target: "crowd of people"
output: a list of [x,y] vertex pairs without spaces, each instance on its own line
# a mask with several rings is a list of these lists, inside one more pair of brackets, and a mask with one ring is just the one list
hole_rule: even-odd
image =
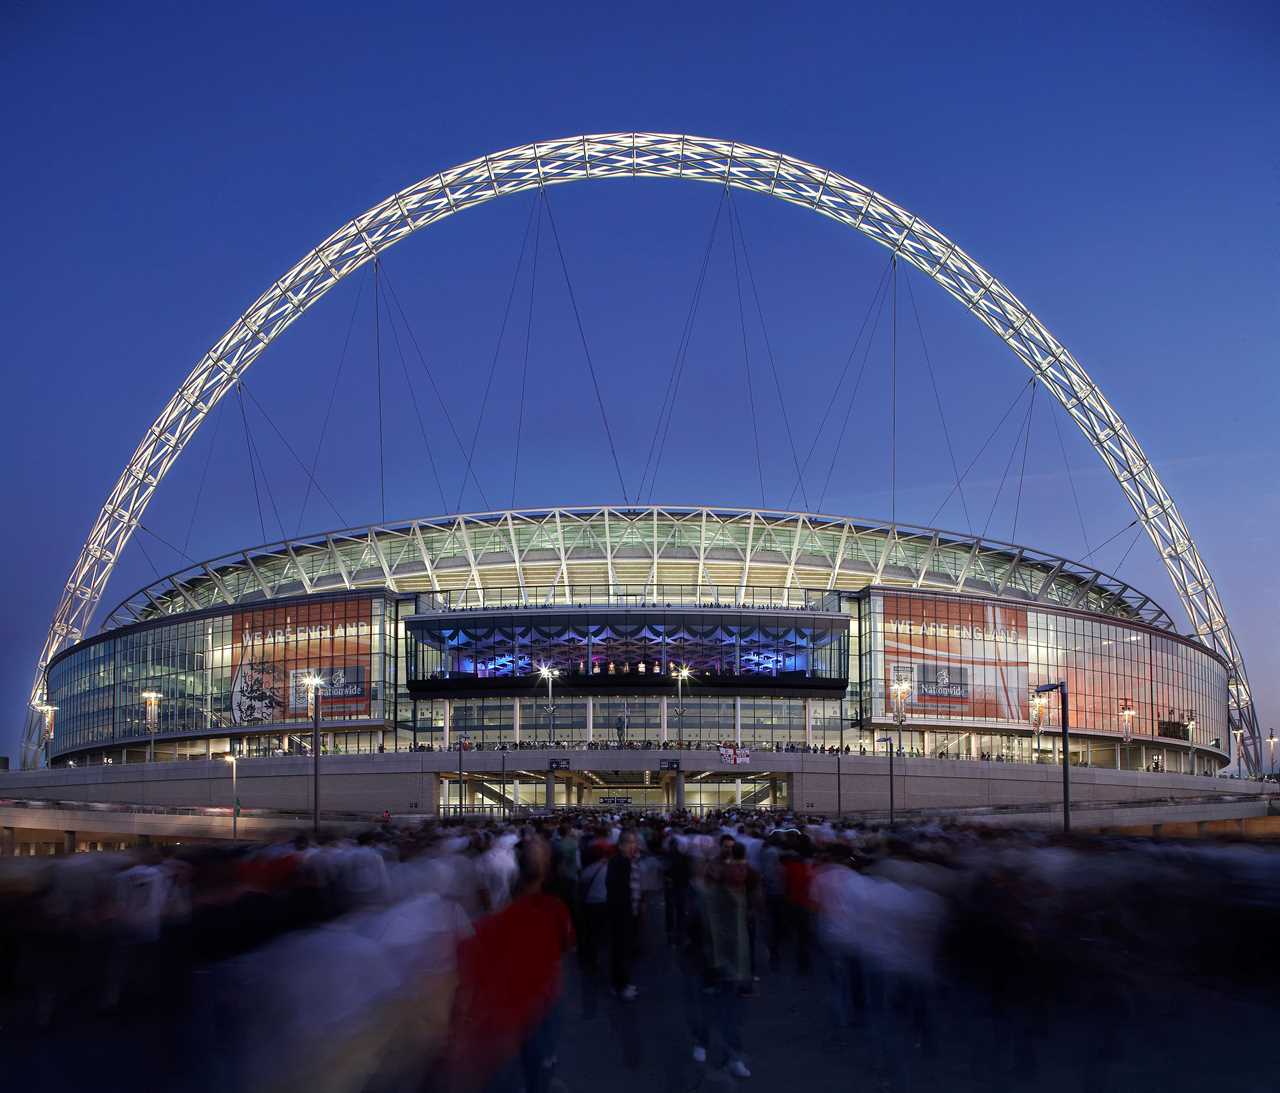
[[[716,1068],[740,1082],[753,1076],[752,1014],[781,983],[805,981],[803,1023],[820,1027],[888,1081],[927,1060],[962,1061],[983,1088],[1031,1088],[1066,1036],[1083,1077],[1104,1089],[1139,1046],[1183,1021],[1211,1041],[1224,1022],[1267,1013],[1277,958],[1271,939],[1280,902],[1280,855],[1253,845],[1056,836],[935,821],[893,829],[746,809],[704,816],[569,810],[514,824],[483,821],[375,825],[357,838],[288,838],[262,845],[169,847],[0,862],[0,971],[8,1058],[52,1089],[87,1058],[95,1028],[109,1028],[115,1066],[151,1048],[154,1088],[355,1091],[549,1091],[565,1054],[600,1013],[678,1012],[677,1032],[662,1048],[688,1068]],[[43,1056],[53,1044],[76,1043],[86,1055]]]

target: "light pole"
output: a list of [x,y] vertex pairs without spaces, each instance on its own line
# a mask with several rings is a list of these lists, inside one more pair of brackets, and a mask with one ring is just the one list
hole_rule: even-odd
[[692,673],[688,665],[682,665],[676,670],[677,693],[677,705],[676,710],[678,726],[678,734],[677,745],[678,749],[683,747],[683,720],[685,711],[683,705],[683,685],[690,677]]
[[1036,760],[1038,764],[1040,750],[1040,743],[1043,733],[1044,719],[1048,699],[1034,690],[1030,694],[1030,720],[1034,731]]
[[149,738],[148,761],[153,763],[155,759],[154,749],[155,739],[158,720],[158,706],[162,696],[158,691],[152,690],[142,691],[140,697],[144,700],[146,711],[145,717]]
[[[1132,725],[1137,712],[1131,701],[1123,700],[1120,711],[1123,726],[1122,739],[1124,745],[1130,745],[1132,738]],[[1194,747],[1193,749],[1193,774],[1194,772]]]
[[546,681],[548,692],[548,700],[545,708],[548,714],[549,736],[548,744],[553,743],[555,724],[554,720],[555,708],[553,697],[553,680],[559,674],[558,670],[545,663],[539,667],[539,676]]
[[233,795],[232,836],[236,840],[238,836],[238,816],[240,809],[240,805],[238,797],[238,781],[237,758],[233,753],[228,753],[223,757],[232,767]]
[[463,782],[463,761],[464,745],[466,738],[460,735],[458,741],[458,773],[457,777],[458,789],[458,803],[457,807],[459,820],[463,813],[463,801],[464,797]]
[[1070,786],[1069,763],[1069,702],[1067,682],[1064,680],[1059,682],[1039,685],[1035,689],[1036,695],[1043,695],[1055,691],[1059,692],[1060,702],[1062,753],[1063,799],[1063,832],[1070,834]]
[[1241,750],[1241,740],[1243,733],[1243,729],[1237,729],[1232,730],[1235,737],[1235,746],[1237,762],[1237,777],[1238,781],[1242,777],[1241,770],[1242,751]]
[[1276,741],[1274,728],[1271,728],[1268,740],[1270,754],[1269,759],[1269,772],[1275,773],[1275,745]]
[[1193,776],[1197,774],[1196,765],[1196,744],[1194,739],[1194,735],[1196,728],[1196,720],[1193,712],[1189,712],[1188,719],[1186,725],[1188,736],[1188,740],[1190,747],[1191,773]]
[[893,711],[893,720],[897,726],[898,734],[897,746],[900,752],[902,749],[902,727],[907,719],[906,707],[912,691],[912,684],[909,679],[903,678],[895,681],[891,688]]
[[889,756],[889,826],[893,828],[895,821],[895,802],[893,738],[887,735],[877,739],[877,743],[886,743]]
[[320,691],[325,686],[323,677],[315,671],[304,677],[303,683],[307,688],[312,711],[313,800],[313,833],[318,839],[319,831],[319,769],[321,712],[320,703]]

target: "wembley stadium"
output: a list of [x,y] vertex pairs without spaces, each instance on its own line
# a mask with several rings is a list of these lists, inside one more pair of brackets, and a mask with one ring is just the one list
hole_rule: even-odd
[[[49,702],[58,712],[46,759],[57,766],[304,755],[311,749],[312,689],[319,693],[322,755],[554,749],[707,752],[740,748],[757,776],[772,754],[811,753],[1039,764],[1061,762],[1056,706],[1036,709],[1034,686],[1065,678],[1071,694],[1070,763],[1078,766],[1209,775],[1227,762],[1228,668],[1219,654],[1184,636],[1155,601],[1111,576],[1028,548],[935,530],[808,514],[700,508],[604,507],[479,514],[366,527],[244,551],[187,568],[135,593],[112,612],[102,633],[62,651],[48,667]],[[579,778],[581,802],[609,801],[624,786],[629,800],[670,803],[658,777]],[[755,803],[786,804],[785,778],[756,793]],[[544,787],[539,775],[523,797],[532,804]],[[511,799],[496,780],[479,791]]]
[[[1199,791],[1189,776],[1261,770],[1262,737],[1243,657],[1212,575],[1151,459],[1086,369],[997,277],[925,220],[847,176],[775,151],[713,138],[654,133],[606,133],[537,142],[489,154],[417,181],[344,224],[285,272],[202,355],[144,434],[103,503],[65,583],[35,666],[23,736],[24,787],[88,800],[225,801],[240,759],[261,804],[303,807],[320,799],[320,767],[350,776],[325,801],[419,809],[584,803],[691,806],[730,802],[825,809],[881,802],[884,760],[905,760],[904,791],[919,805],[1053,800],[1055,769],[1080,768],[1082,786],[1109,784],[1115,794]],[[546,191],[576,181],[641,178],[700,182],[805,208],[891,252],[877,291],[882,308],[902,264],[936,284],[1006,348],[1100,459],[1127,502],[1125,529],[1148,537],[1185,613],[1184,630],[1157,601],[1116,576],[1035,548],[968,533],[812,512],[642,503],[627,489],[567,272],[563,274],[622,499],[617,505],[489,511],[386,522],[244,548],[161,577],[122,601],[95,631],[94,618],[125,547],[129,546],[160,483],[220,401],[240,396],[248,367],[330,290],[366,266],[373,271],[375,336],[380,254],[423,229],[504,195],[531,194],[529,222],[555,229]],[[730,246],[747,251],[739,220],[729,207]],[[377,418],[379,491],[385,491],[381,417]],[[1018,499],[1035,402],[1026,411]],[[250,474],[255,460],[247,416],[243,422]]]

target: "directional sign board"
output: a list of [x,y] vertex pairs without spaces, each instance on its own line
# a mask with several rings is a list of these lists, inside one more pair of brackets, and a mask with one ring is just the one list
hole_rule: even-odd
[[680,759],[661,759],[659,765],[659,769],[665,771],[680,771]]
[[549,759],[548,769],[551,771],[560,770],[570,770],[570,759]]
[[597,799],[599,803],[605,805],[628,805],[632,804],[632,797],[628,796],[604,796]]

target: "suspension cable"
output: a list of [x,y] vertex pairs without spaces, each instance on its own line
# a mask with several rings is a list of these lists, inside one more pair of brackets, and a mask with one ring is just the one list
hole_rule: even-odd
[[394,304],[406,332],[431,386],[456,445],[466,461],[467,471],[480,494],[482,503],[486,509],[490,506],[469,454],[462,442],[452,417],[434,376],[397,294],[391,279],[384,270],[382,278],[389,298]]
[[1000,482],[993,499],[992,506],[982,532],[982,537],[986,538],[989,529],[1013,463],[1022,440],[1024,430],[1029,430],[1030,416],[1030,411],[1033,406],[1036,389],[1033,384],[1032,389],[1032,397],[1022,423],[1016,433]]
[[1145,529],[1139,527],[1129,545],[1120,559],[1113,572],[1118,573],[1123,567],[1130,553],[1141,538]]
[[1024,438],[1022,459],[1010,541],[1017,543],[1017,529],[1024,484],[1027,459],[1032,430],[1034,408],[1039,385],[1033,387],[1027,415],[1027,425]]
[[848,426],[861,384],[865,375],[871,352],[888,295],[887,280],[889,272],[887,267],[883,290],[879,295],[879,306],[875,313],[870,332],[864,347],[862,360],[845,412],[840,429],[836,435],[836,442],[818,503],[820,512],[827,494],[842,445],[848,430]]
[[268,538],[265,527],[258,485],[256,468],[253,457],[253,450],[250,440],[249,427],[244,402],[242,383],[237,382],[236,388],[244,432],[245,447],[250,469],[254,495],[259,519],[262,542],[267,542]]
[[[141,538],[137,536],[134,540],[153,572],[157,581],[163,581],[163,576]],[[147,530],[139,523],[137,526],[143,530]]]
[[300,511],[298,523],[295,535],[300,535],[312,487],[316,482],[315,474],[323,448],[328,426],[335,403],[359,307],[362,299],[365,282],[360,280],[328,402],[321,426],[311,467],[307,472],[307,485]]
[[381,302],[380,283],[381,261],[375,253],[373,261],[374,295],[374,323],[377,407],[378,457],[381,522],[386,523],[384,444],[385,436],[383,416],[383,392],[380,323]]
[[1100,551],[1125,532],[1139,524],[1140,518],[1136,517],[1131,521],[1125,525],[1118,531],[1107,538],[1078,561],[1081,564]]
[[[678,392],[687,367],[688,356],[701,299],[722,213],[727,200],[728,187],[723,187],[705,247],[699,273],[672,364],[672,368],[659,412],[657,425],[650,439],[650,447],[641,481],[641,490],[637,497],[642,496],[644,479],[649,476],[649,502],[653,501],[657,479],[678,400]],[[652,475],[649,474],[649,466],[652,459]]]
[[897,403],[897,255],[896,249],[892,254],[891,297],[890,402],[890,467],[891,489],[891,522],[896,525],[896,468]]
[[[856,354],[863,335],[872,319],[889,275],[890,263],[886,262],[859,329],[831,396],[826,402],[823,414],[815,431],[805,458],[801,466],[801,477],[808,470],[833,407],[838,403],[840,392]],[[789,509],[802,480],[798,477],[787,499],[785,507]],[[821,510],[821,500],[818,506]]]
[[179,548],[167,539],[154,531],[139,521],[136,526],[147,534],[191,564],[197,564],[195,560],[186,551]]
[[[255,438],[250,432],[249,441],[251,458],[256,458],[261,475],[263,487],[280,531],[280,539],[284,540],[287,536],[281,517],[280,511],[269,482],[265,461]],[[243,380],[241,384],[243,389]]]
[[[388,303],[387,308],[389,320],[389,326],[400,361],[410,400],[425,448],[432,475],[437,487],[443,512],[447,505],[442,481],[430,442],[412,381],[410,377],[406,358],[391,308]],[[385,290],[382,291],[385,303]]]
[[1078,494],[1074,480],[1074,476],[1068,459],[1057,413],[1051,411],[1050,415],[1054,425],[1060,450],[1067,473],[1073,501],[1086,551],[1090,550],[1089,539]]
[[523,354],[514,454],[510,508],[515,509],[522,434],[526,400],[527,380],[536,293],[536,282],[542,220],[541,205],[538,205],[539,213],[536,220],[534,231],[534,246],[530,267],[530,291]]
[[791,423],[788,414],[775,356],[768,331],[741,218],[730,191],[730,207],[732,222],[736,225],[746,270],[753,297],[783,421],[785,433],[805,509],[810,508],[807,493],[804,485]]
[[343,526],[348,526],[348,522],[299,456],[278,426],[268,413],[259,399],[255,396],[245,380],[241,379],[240,383],[243,389],[243,394],[249,398],[270,426],[291,456],[309,478],[309,486],[313,486],[323,499],[327,503]]
[[1021,385],[1015,397],[1010,403],[974,457],[960,477],[956,484],[935,511],[929,521],[930,525],[936,524],[937,519],[950,499],[979,460],[1009,415],[1026,394],[1028,388],[1035,384],[1034,375]]
[[213,429],[204,464],[183,541],[183,552],[189,545],[197,514],[202,497],[220,429],[221,420],[223,415],[218,414],[215,409]]
[[[466,456],[468,466],[472,463],[481,432],[489,398],[517,287],[535,214],[540,212],[540,192],[535,192],[522,238],[520,249],[508,292],[498,335],[492,356],[476,424]],[[467,476],[464,470],[455,510],[461,512],[466,486]]]
[[588,366],[597,404],[610,450],[623,498],[624,504],[630,504],[621,467],[613,437],[608,421],[595,367],[592,359],[575,293],[573,288],[550,201],[544,189],[543,202],[546,210],[548,222],[551,228],[584,353]]
[[730,201],[729,211],[730,231],[730,244],[732,256],[742,344],[744,370],[748,400],[751,417],[755,459],[762,507],[767,507],[764,483],[758,421],[750,363],[749,342],[746,329],[741,280],[739,269],[736,218],[732,201]]
[[960,475],[953,445],[942,404],[936,378],[914,294],[910,271],[904,279],[916,324],[936,406],[964,515],[967,530],[972,533],[973,525],[965,494],[960,482]]

